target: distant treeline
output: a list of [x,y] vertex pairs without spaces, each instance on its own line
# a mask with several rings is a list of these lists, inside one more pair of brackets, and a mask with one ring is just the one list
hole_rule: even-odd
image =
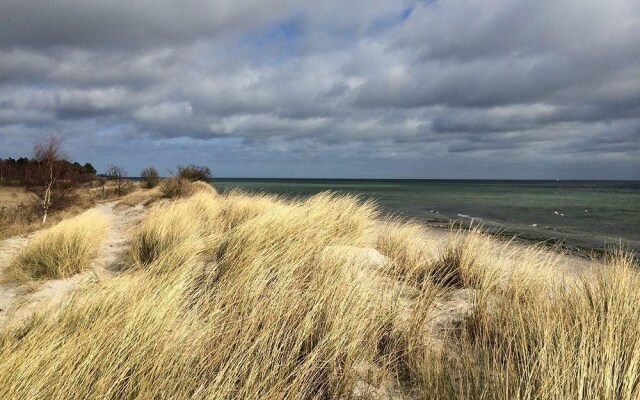
[[[4,159],[0,158],[0,185],[23,185],[27,182],[32,181],[37,178],[33,175],[39,174],[41,170],[38,166],[38,161],[24,157],[16,159],[10,158]],[[56,160],[57,165],[57,169],[61,170],[62,179],[77,181],[89,181],[95,179],[97,171],[90,162],[83,165],[77,162],[71,162],[67,160]]]

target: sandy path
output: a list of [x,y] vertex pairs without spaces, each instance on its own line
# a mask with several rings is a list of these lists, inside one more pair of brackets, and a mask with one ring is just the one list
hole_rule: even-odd
[[[4,271],[12,257],[35,235],[33,234],[26,236],[18,236],[10,238],[0,242],[0,276],[4,276]],[[6,283],[0,282],[0,327],[2,327],[6,320],[9,310],[18,297],[19,289],[15,283]]]
[[[68,292],[82,282],[90,282],[116,273],[122,269],[131,229],[136,226],[145,214],[142,204],[135,207],[116,207],[116,201],[97,205],[93,208],[108,216],[110,222],[107,237],[91,270],[66,279],[52,280],[41,283],[33,290],[27,287],[21,287],[14,283],[0,283],[0,327],[4,326],[8,319],[14,316],[20,318],[27,314],[41,301],[60,303]],[[12,257],[39,232],[35,232],[25,237],[17,236],[0,242],[0,276],[2,276]]]
[[93,268],[99,272],[114,273],[120,271],[124,267],[125,255],[130,237],[131,230],[138,225],[141,220],[146,213],[142,204],[132,207],[116,207],[117,202],[111,202],[96,206],[95,208],[109,216],[111,220],[110,227],[100,255]]

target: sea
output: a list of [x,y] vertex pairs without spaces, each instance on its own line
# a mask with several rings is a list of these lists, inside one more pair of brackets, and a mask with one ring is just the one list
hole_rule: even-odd
[[303,198],[325,191],[354,194],[361,198],[375,201],[383,214],[417,220],[428,225],[445,227],[453,223],[460,223],[466,226],[475,225],[493,233],[526,241],[540,241],[556,246],[561,246],[578,251],[601,250],[620,245],[637,252],[640,248],[640,181],[607,181],[483,180],[367,180],[345,179],[281,179],[219,178],[214,180],[213,185],[220,192],[238,189],[249,192],[263,192],[291,198]]

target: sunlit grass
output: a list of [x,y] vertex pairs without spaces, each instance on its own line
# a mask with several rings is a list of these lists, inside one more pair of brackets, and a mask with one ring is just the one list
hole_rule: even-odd
[[40,233],[12,259],[8,267],[8,274],[10,278],[20,282],[33,280],[54,279],[65,278],[80,272],[89,267],[91,262],[96,256],[105,237],[108,224],[107,217],[96,211],[88,211],[78,216],[64,221]]
[[[559,261],[546,250],[500,242],[477,230],[453,230],[444,242],[428,239],[429,232],[416,223],[397,221],[380,222],[381,216],[374,205],[353,197],[324,193],[305,200],[287,200],[268,195],[233,192],[221,196],[204,189],[189,197],[154,204],[142,224],[133,232],[129,252],[129,268],[117,276],[80,288],[64,305],[42,310],[0,332],[0,398],[122,398],[271,399],[478,398],[482,399],[637,398],[640,357],[640,286],[632,259],[625,253],[613,254],[599,270],[577,282],[566,283],[555,270]],[[38,255],[57,250],[60,242],[51,240],[42,243]],[[69,226],[80,225],[78,220],[69,220]],[[372,257],[375,247],[383,256]]]

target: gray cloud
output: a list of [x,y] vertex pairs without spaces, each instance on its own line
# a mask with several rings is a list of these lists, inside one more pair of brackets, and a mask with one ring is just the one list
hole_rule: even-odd
[[[365,0],[303,3],[283,0],[273,2],[201,0],[147,2],[140,0],[115,1],[7,0],[0,3],[0,157],[23,155],[33,139],[49,133],[62,134],[72,155],[102,166],[117,161],[134,170],[151,163],[165,169],[178,161],[210,163],[220,175],[438,177],[640,178],[640,6],[633,0],[512,1],[508,0],[441,2]],[[513,166],[527,166],[523,173]]]
[[281,10],[291,6],[295,2],[283,0],[267,4],[254,0],[218,1],[196,0],[161,0],[152,2],[144,1],[112,0],[107,2],[98,0],[7,0],[2,3],[0,11],[4,17],[0,29],[0,45],[9,48],[17,47],[48,48],[55,46],[76,47],[137,48],[155,46],[164,47],[253,28],[272,21],[282,16]]

